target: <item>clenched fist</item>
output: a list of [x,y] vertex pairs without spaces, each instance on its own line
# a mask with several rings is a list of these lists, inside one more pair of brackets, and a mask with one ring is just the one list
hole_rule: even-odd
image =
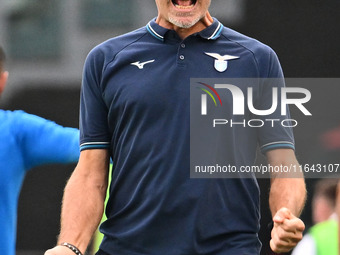
[[305,226],[302,220],[293,215],[289,209],[285,208],[282,208],[274,215],[273,220],[274,224],[272,229],[271,234],[270,246],[273,251],[277,253],[284,253],[289,251],[294,248],[301,239],[302,239]]

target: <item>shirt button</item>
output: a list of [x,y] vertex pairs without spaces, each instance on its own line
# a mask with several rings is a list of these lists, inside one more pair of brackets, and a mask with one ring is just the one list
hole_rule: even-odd
[[184,60],[185,59],[184,55],[181,55],[179,56],[180,60]]
[[186,46],[183,42],[181,45],[181,48],[185,48]]

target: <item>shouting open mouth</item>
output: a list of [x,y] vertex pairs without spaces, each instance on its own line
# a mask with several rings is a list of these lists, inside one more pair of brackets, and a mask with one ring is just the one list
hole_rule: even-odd
[[173,4],[176,8],[183,9],[190,9],[194,7],[197,1],[198,0],[171,0]]

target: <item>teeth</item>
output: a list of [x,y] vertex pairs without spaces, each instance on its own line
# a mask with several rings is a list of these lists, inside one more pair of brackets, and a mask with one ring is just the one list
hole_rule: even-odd
[[195,4],[192,4],[188,6],[184,6],[176,4],[175,5],[176,8],[185,9],[189,9],[195,6],[193,5]]

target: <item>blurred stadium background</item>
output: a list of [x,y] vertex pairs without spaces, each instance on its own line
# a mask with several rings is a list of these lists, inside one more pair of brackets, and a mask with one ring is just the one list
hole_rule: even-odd
[[[8,56],[7,68],[10,72],[9,84],[1,99],[0,104],[1,109],[21,109],[55,121],[63,125],[78,127],[78,106],[82,67],[87,53],[97,44],[113,36],[141,27],[156,15],[156,8],[153,0],[0,0],[0,43],[4,48]],[[269,45],[277,52],[284,70],[286,77],[314,77],[331,78],[340,77],[340,0],[308,0],[293,1],[271,0],[212,0],[211,13],[227,26],[257,39]],[[60,204],[64,185],[74,166],[51,166],[38,168],[28,174],[20,198],[18,228],[17,254],[36,255],[55,244],[59,228]],[[316,117],[302,120],[301,124],[295,130],[298,160],[302,163],[340,163],[340,149],[328,150],[321,146],[320,137],[323,133],[340,126],[340,106],[339,99],[340,85],[326,88],[321,85],[312,87],[312,100],[307,106]],[[263,254],[268,254],[268,242],[270,233],[266,226],[270,221],[267,197],[269,179],[259,179],[262,193],[262,227],[260,235],[264,245]],[[309,201],[302,216],[307,226],[311,225],[310,203]],[[315,179],[307,179],[307,185],[310,198]],[[292,108],[293,117],[299,114]]]

